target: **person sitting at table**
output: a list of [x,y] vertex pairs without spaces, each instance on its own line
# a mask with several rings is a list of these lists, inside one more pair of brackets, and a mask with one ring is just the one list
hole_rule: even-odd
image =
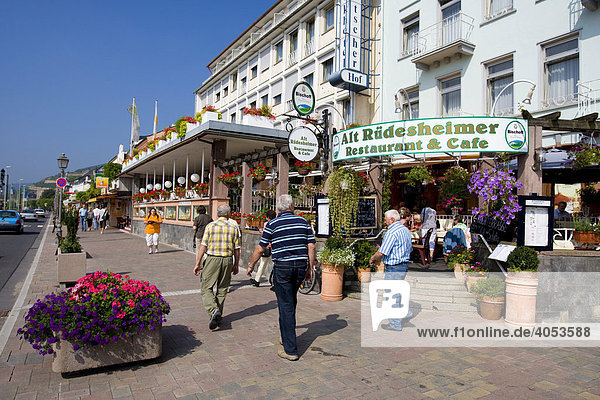
[[401,207],[399,211],[400,216],[400,220],[404,226],[405,225],[408,228],[410,228],[412,212],[409,209],[405,207]]
[[471,236],[469,227],[464,223],[464,220],[462,216],[458,215],[457,214],[454,218],[453,223],[453,228],[460,228],[463,232],[465,236],[466,243],[466,247],[469,248],[471,247]]
[[462,216],[455,216],[454,221],[454,227],[446,232],[443,243],[443,250],[444,254],[450,253],[455,247],[459,246],[470,247],[470,240],[468,246],[467,244],[466,235],[463,229],[462,224],[467,230],[468,228],[462,222]]
[[420,214],[414,214],[412,218],[412,224],[410,228],[411,236],[414,238],[418,238],[420,239],[422,237],[421,232],[423,222]]
[[566,211],[567,203],[563,201],[559,202],[558,206],[554,211],[554,217],[555,221],[557,219],[566,218],[570,217],[570,213]]

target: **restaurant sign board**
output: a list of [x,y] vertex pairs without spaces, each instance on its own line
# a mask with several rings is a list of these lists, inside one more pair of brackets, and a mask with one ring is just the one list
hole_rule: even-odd
[[332,144],[333,161],[341,161],[355,158],[398,155],[404,154],[457,153],[503,152],[510,153],[523,153],[528,151],[528,125],[526,120],[516,118],[494,117],[484,117],[469,117],[418,119],[388,122],[363,126],[338,132],[333,137]]

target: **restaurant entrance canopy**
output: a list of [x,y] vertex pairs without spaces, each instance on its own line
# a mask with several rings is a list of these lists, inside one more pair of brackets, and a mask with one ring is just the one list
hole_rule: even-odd
[[466,117],[404,120],[368,125],[341,131],[333,135],[333,162],[365,157],[389,156],[407,154],[456,153],[483,152],[524,153],[528,152],[528,144],[529,131],[527,121],[519,118],[489,117]]

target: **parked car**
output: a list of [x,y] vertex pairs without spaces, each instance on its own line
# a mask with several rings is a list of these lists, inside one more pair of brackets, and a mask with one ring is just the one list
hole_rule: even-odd
[[35,214],[39,217],[45,218],[45,210],[41,208],[39,208],[34,210]]
[[0,210],[0,230],[13,231],[19,234],[23,233],[23,223],[22,219],[17,211],[9,210]]
[[23,220],[24,221],[29,220],[33,220],[37,221],[38,219],[38,217],[34,210],[28,209],[23,209],[20,213],[21,217]]

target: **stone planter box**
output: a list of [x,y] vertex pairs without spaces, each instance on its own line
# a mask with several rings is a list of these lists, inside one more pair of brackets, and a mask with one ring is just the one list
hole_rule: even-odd
[[57,279],[59,283],[75,282],[82,277],[86,275],[86,252],[84,251],[77,253],[61,253],[60,248],[58,251],[58,258]]
[[186,129],[186,134],[190,132],[194,129],[198,127],[199,125],[199,123],[186,123],[187,131]]
[[204,111],[206,112],[202,113],[202,118],[201,123],[204,123],[210,121],[215,121],[219,120],[219,114],[216,112],[208,111]]
[[81,347],[78,351],[73,350],[73,342],[59,340],[54,346],[54,358],[52,364],[52,369],[54,372],[65,373],[115,365],[151,359],[161,356],[162,352],[162,326],[158,326],[154,331],[148,330],[144,330],[141,334],[132,336],[127,338],[121,338],[115,342],[111,342],[102,346],[94,346],[86,349]]
[[273,129],[274,124],[274,120],[268,119],[267,117],[257,116],[256,116],[248,114],[247,115],[243,115],[242,122],[242,124]]

